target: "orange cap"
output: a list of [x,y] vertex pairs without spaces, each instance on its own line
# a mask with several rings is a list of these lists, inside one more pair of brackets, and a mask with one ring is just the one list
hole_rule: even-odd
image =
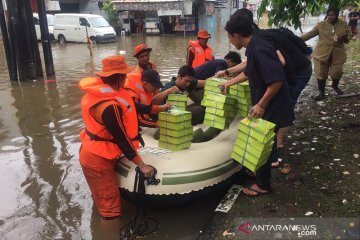
[[207,30],[200,30],[198,33],[197,37],[200,38],[205,38],[203,39],[211,38],[211,37]]
[[124,57],[119,55],[114,55],[116,56],[110,56],[103,59],[102,60],[102,70],[98,72],[95,74],[101,77],[108,77],[114,74],[126,74],[132,71],[133,69],[133,67],[128,66],[125,61],[125,59]]
[[151,52],[152,50],[152,48],[150,48],[145,44],[141,44],[139,45],[138,45],[134,48],[133,57],[135,57],[139,54],[145,51],[147,51]]

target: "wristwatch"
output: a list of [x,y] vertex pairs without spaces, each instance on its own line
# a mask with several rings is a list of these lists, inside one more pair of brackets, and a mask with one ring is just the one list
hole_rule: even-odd
[[227,68],[224,72],[226,76],[230,76],[228,75],[230,74]]

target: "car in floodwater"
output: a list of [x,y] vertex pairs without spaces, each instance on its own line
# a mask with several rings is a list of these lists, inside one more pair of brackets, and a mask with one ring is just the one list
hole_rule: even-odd
[[[54,40],[54,15],[50,14],[46,14],[47,19],[48,29],[51,41],[52,40]],[[41,40],[41,35],[40,24],[39,17],[38,13],[33,13],[33,20],[35,25],[35,29],[37,40]]]
[[71,13],[67,14],[54,14],[54,36],[60,43],[71,42],[81,42],[85,43],[88,36],[93,43],[112,42],[116,41],[117,37],[114,29],[103,17],[99,15],[89,14],[74,14]]

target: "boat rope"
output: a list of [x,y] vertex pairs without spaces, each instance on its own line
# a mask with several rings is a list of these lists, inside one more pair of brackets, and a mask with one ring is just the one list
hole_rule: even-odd
[[133,220],[123,226],[120,230],[120,240],[130,240],[149,235],[156,232],[159,227],[159,223],[157,219],[153,218],[148,218],[146,210],[146,198],[145,185],[144,181],[146,180],[148,185],[157,185],[160,183],[160,179],[157,179],[156,176],[157,171],[155,167],[153,176],[149,177],[150,178],[145,178],[144,174],[140,171],[139,167],[136,167],[136,173],[134,186],[134,190],[137,202],[137,208],[136,215]]

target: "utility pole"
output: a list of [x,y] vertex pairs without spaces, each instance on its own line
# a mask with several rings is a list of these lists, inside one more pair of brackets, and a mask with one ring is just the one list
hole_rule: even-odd
[[51,47],[51,41],[49,32],[45,6],[44,0],[37,0],[37,6],[39,18],[41,34],[41,38],[42,44],[45,63],[46,73],[47,76],[51,76],[55,75],[55,71],[54,67],[52,54]]

